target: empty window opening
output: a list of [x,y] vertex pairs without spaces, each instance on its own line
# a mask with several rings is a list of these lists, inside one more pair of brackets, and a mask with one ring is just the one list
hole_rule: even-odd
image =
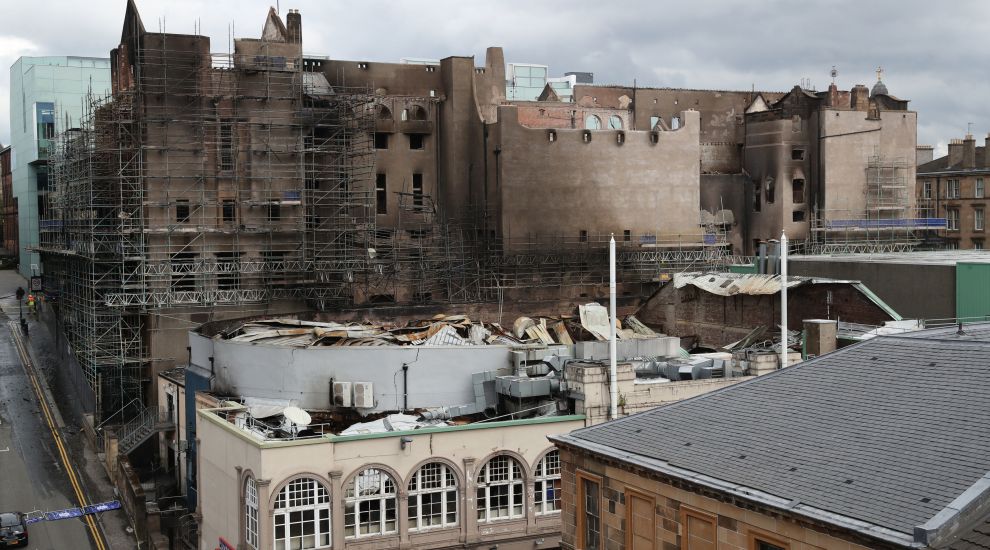
[[650,138],[651,144],[655,144],[654,145],[658,144],[659,140],[659,132],[655,131],[654,131],[650,133]]
[[190,218],[190,210],[189,201],[186,199],[178,199],[176,206],[176,222],[188,222]]
[[235,289],[239,287],[240,283],[240,263],[239,265],[240,252],[219,252],[215,254],[217,263],[216,270],[216,281],[218,289]]
[[267,217],[269,221],[279,221],[281,218],[281,207],[280,203],[275,202],[268,205]]
[[671,120],[671,130],[675,130],[679,129],[680,125],[681,122],[679,117],[678,116],[674,116]]
[[792,160],[797,160],[799,161],[804,160],[805,154],[805,150],[802,148],[792,148]]
[[613,115],[608,118],[609,129],[614,130],[621,130],[623,127],[622,119],[619,116]]
[[230,199],[224,199],[222,205],[222,220],[225,222],[232,222],[236,221],[235,201]]
[[425,109],[421,106],[417,105],[413,105],[407,109],[404,109],[403,114],[403,120],[419,121],[423,121],[427,120],[427,114]]
[[409,148],[412,150],[420,150],[424,149],[425,139],[425,134],[408,134],[409,138]]
[[412,179],[413,206],[423,206],[424,203],[423,198],[423,178],[422,174],[413,174]]
[[171,286],[173,291],[193,291],[196,287],[196,281],[193,273],[196,259],[196,254],[191,252],[180,252],[171,255],[172,272],[171,277]]
[[651,116],[650,119],[650,128],[651,130],[656,129],[657,125],[658,124],[660,120],[660,116]]
[[801,222],[805,221],[805,211],[801,210],[796,210],[792,212],[792,222]]
[[383,120],[392,120],[392,113],[388,107],[381,104],[377,106],[377,118]]
[[759,183],[754,183],[753,190],[753,212],[760,212],[762,204],[761,188]]
[[436,67],[431,65],[427,65],[425,70],[427,71],[425,72],[435,72],[436,68]]
[[368,63],[364,62],[359,62],[357,65],[359,69],[366,70],[367,70],[369,66]]
[[792,202],[795,204],[801,204],[805,202],[805,180],[800,178],[792,180]]
[[594,115],[589,115],[585,121],[585,128],[589,130],[598,130],[602,128],[602,121],[598,116]]
[[579,235],[579,241],[582,242],[587,242],[588,240],[588,234],[587,230],[580,230]]
[[222,171],[229,171],[234,169],[235,159],[233,137],[233,124],[230,122],[221,122],[218,129],[218,168]]
[[555,142],[557,138],[557,135],[556,130],[549,130],[548,133],[548,141],[551,143]]
[[628,230],[628,229],[623,231],[623,241],[627,242],[631,241],[631,230]]
[[583,142],[586,143],[590,143],[592,138],[592,133],[588,130],[584,130],[583,133]]
[[380,132],[376,132],[374,135],[375,149],[383,150],[388,149],[389,134]]
[[767,204],[773,204],[775,200],[775,180],[772,176],[768,176],[765,180],[765,184],[766,200]]
[[376,214],[387,214],[387,183],[386,174],[380,173],[376,175]]
[[621,131],[617,133],[616,138],[616,143],[620,145],[624,143],[625,139],[625,133]]

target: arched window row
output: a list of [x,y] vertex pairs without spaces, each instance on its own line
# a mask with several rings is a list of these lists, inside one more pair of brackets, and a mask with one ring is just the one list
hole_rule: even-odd
[[[534,488],[534,510],[537,515],[553,514],[560,511],[560,459],[558,450],[550,450],[537,462],[531,481],[526,481],[522,464],[510,455],[496,455],[480,466],[475,479],[476,512],[479,523],[525,517],[526,483],[531,482]],[[275,550],[305,550],[331,547],[331,496],[329,488],[316,478],[302,477],[290,481],[279,492],[275,499],[273,537]],[[354,539],[398,533],[399,481],[387,472],[377,468],[367,468],[344,483],[344,538]],[[461,510],[460,481],[454,467],[438,461],[425,463],[409,477],[404,504],[408,513],[406,529],[416,531],[455,527],[462,521]],[[250,477],[244,485],[244,540],[250,548],[258,548],[258,519],[259,501],[256,481]]]

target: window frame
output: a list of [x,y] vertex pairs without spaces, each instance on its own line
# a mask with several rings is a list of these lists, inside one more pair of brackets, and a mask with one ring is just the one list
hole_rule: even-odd
[[[523,463],[514,456],[507,454],[497,454],[484,462],[475,477],[476,515],[478,524],[492,523],[500,521],[521,519],[526,517],[526,490],[528,482]],[[507,487],[506,515],[500,516],[493,516],[491,503],[493,498],[492,489],[497,487]],[[495,461],[503,458],[509,461],[507,479],[492,481],[491,471],[489,468]],[[521,502],[518,513],[513,513],[517,494]],[[513,471],[517,469],[519,474],[517,478]],[[485,481],[479,481],[482,477]]]
[[[559,449],[551,449],[542,455],[533,472],[534,498],[534,515],[539,516],[547,516],[561,513],[562,467]],[[546,462],[551,455],[556,455],[556,473],[547,474]],[[546,483],[551,483],[551,498],[546,499]],[[554,507],[547,511],[548,504]]]
[[682,546],[685,550],[689,550],[688,529],[688,517],[707,522],[713,526],[714,539],[715,547],[718,548],[718,526],[717,515],[709,512],[687,506],[682,504],[680,508],[680,517]]
[[973,224],[974,231],[984,231],[986,224],[986,218],[985,216],[986,212],[984,208],[974,208],[974,226]]
[[976,177],[974,184],[974,198],[985,198],[985,180],[981,177]]
[[[398,499],[399,495],[397,477],[380,467],[370,466],[359,471],[350,479],[344,489],[344,537],[348,540],[362,539],[374,537],[396,535],[399,531]],[[378,492],[367,495],[360,495],[357,488],[359,478],[370,472],[374,472],[381,476],[378,482]],[[365,514],[370,516],[375,512],[370,509],[364,513],[360,508],[363,503],[378,503],[378,532],[361,533],[362,524],[373,525],[372,521],[363,522],[361,516]],[[387,530],[389,505],[391,500],[394,526],[391,530]],[[393,491],[387,492],[390,483]]]
[[[293,513],[313,512],[312,520],[302,520],[314,525],[314,538],[316,545],[305,549],[331,548],[333,544],[332,512],[333,502],[330,489],[319,479],[305,475],[290,480],[284,484],[277,494],[273,508],[272,538],[274,550],[288,550],[292,539],[290,525],[298,522],[291,521]],[[279,517],[282,517],[283,539],[278,539]],[[320,539],[325,533],[327,544],[321,544]],[[321,524],[326,521],[326,531],[320,530]],[[304,504],[299,502],[306,500],[311,501]],[[325,518],[321,516],[325,510]],[[307,482],[307,486],[300,485]]]
[[586,550],[587,544],[585,537],[587,511],[585,507],[586,498],[585,489],[585,482],[595,483],[598,487],[598,521],[599,525],[598,538],[596,549],[600,550],[604,549],[604,539],[602,526],[603,494],[602,488],[604,484],[602,476],[597,475],[581,470],[576,470],[576,476],[575,523],[576,527],[575,536],[575,550]]
[[388,214],[387,185],[387,173],[376,173],[376,181],[375,186],[376,196],[376,215],[384,215]]
[[791,544],[779,536],[756,528],[749,527],[747,530],[747,548],[750,550],[759,550],[758,542],[762,542],[776,546],[785,550],[790,550]]
[[959,231],[960,223],[960,209],[957,207],[946,207],[946,223],[947,221],[946,230],[949,231]]
[[[454,468],[442,461],[430,461],[418,467],[411,477],[407,485],[407,516],[409,532],[421,532],[453,528],[458,526],[460,522],[460,485]],[[423,525],[423,495],[439,495],[440,501],[440,516],[441,520],[439,524]],[[440,466],[440,485],[436,487],[423,488],[422,474],[425,469],[432,466]],[[452,513],[453,521],[447,521]],[[452,502],[453,510],[448,509]],[[452,492],[453,500],[449,498]]]
[[651,503],[651,510],[653,510],[653,521],[654,531],[652,535],[652,539],[654,550],[657,543],[656,530],[657,520],[655,511],[656,503],[656,496],[637,489],[632,487],[624,487],[625,496],[626,520],[626,549],[632,549],[634,544],[633,535],[634,537],[634,528],[633,507],[631,504],[631,498],[639,498]]
[[244,537],[245,543],[251,548],[257,550],[259,547],[259,500],[257,487],[257,483],[254,477],[248,476],[244,482]]

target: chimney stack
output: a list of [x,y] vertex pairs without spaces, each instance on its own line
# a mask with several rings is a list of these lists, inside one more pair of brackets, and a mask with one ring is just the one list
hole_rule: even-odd
[[990,134],[986,134],[988,135],[984,138],[984,144],[983,159],[982,168],[986,169],[990,169]]
[[956,138],[950,139],[948,147],[948,166],[951,168],[957,168],[961,166],[963,161],[963,140]]
[[918,145],[916,148],[916,164],[921,165],[930,162],[934,159],[934,149],[932,145]]
[[963,142],[963,156],[962,167],[966,169],[974,169],[976,166],[976,158],[975,160],[976,149],[975,140],[972,134],[967,134]]
[[290,43],[302,44],[301,14],[298,9],[290,9],[286,16],[286,23],[288,39],[289,44]]
[[864,85],[860,84],[853,87],[851,91],[851,109],[853,110],[866,112],[869,108],[869,89]]

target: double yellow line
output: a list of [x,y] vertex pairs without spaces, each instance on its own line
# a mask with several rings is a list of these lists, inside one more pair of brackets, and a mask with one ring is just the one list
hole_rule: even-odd
[[[9,327],[16,347],[27,375],[31,383],[46,421],[59,452],[60,457],[76,496],[80,509],[88,503],[84,495],[77,475],[68,455],[58,429],[55,423],[47,400],[36,377],[35,371],[26,347],[21,338],[19,325],[14,321],[9,321]],[[88,527],[91,536],[98,550],[104,550],[108,548],[103,535],[92,515],[86,514],[83,518]]]

